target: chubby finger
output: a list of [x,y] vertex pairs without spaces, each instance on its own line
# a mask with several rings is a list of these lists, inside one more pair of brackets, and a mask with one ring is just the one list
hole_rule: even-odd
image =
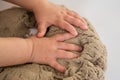
[[65,33],[61,34],[57,34],[51,38],[57,41],[65,41],[66,40],[74,37],[72,34],[68,33]]
[[75,17],[73,18],[78,18],[80,20],[86,25],[87,25],[87,23],[84,19],[84,18],[79,15],[79,14],[74,11],[68,10],[67,13],[69,15]]
[[69,11],[68,9],[67,14],[76,18],[80,18],[80,15],[74,11],[70,10]]
[[80,56],[78,55],[68,51],[63,50],[59,50],[57,55],[56,56],[57,58],[70,59],[75,58]]
[[43,37],[45,34],[47,29],[46,25],[47,26],[45,22],[42,22],[38,24],[38,32],[37,36],[39,37]]
[[59,27],[66,30],[72,34],[76,36],[78,34],[76,30],[72,25],[67,22],[63,20],[61,20],[58,24]]
[[69,23],[79,27],[82,29],[87,29],[87,25],[83,22],[81,22],[83,21],[79,19],[69,15],[67,15],[64,17],[65,21],[69,22]]
[[69,15],[79,19],[84,23],[86,23],[86,22],[79,14],[74,11],[70,10],[68,10],[67,13]]
[[83,49],[81,47],[74,44],[67,43],[63,42],[59,42],[58,45],[58,49],[66,50],[77,51],[81,51]]
[[66,68],[60,64],[55,60],[51,62],[50,65],[52,67],[61,72],[65,72],[66,70]]

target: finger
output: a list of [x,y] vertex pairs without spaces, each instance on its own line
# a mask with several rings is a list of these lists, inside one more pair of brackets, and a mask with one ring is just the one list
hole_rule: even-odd
[[82,49],[82,48],[74,44],[67,43],[63,42],[59,42],[58,47],[58,49],[66,50],[77,51],[81,51]]
[[83,23],[87,25],[87,22],[77,13],[73,11],[70,11],[70,10],[66,13],[69,15],[75,17],[73,18],[77,18],[80,19]]
[[76,18],[81,19],[81,16],[77,13],[73,11],[69,10],[68,9],[67,14]]
[[45,22],[40,22],[42,23],[38,24],[38,35],[36,36],[40,37],[43,37],[45,35],[47,27],[46,26]]
[[60,26],[61,28],[66,30],[72,34],[76,36],[77,35],[77,31],[75,29],[72,25],[65,21],[60,21],[58,24],[59,28]]
[[73,17],[69,15],[66,15],[64,18],[65,20],[71,24],[72,24],[81,28],[82,29],[87,29],[87,25],[80,20],[80,19]]
[[70,59],[75,58],[80,56],[78,55],[68,51],[60,50],[59,50],[57,55],[56,56],[57,58]]
[[62,7],[66,10],[67,14],[76,18],[81,19],[82,22],[86,24],[87,24],[85,20],[77,13],[74,11],[70,10],[63,5],[60,6]]
[[66,40],[74,37],[72,34],[68,33],[65,33],[61,34],[57,34],[54,36],[52,38],[57,41],[65,41]]
[[66,68],[60,64],[59,64],[56,60],[52,62],[51,61],[50,66],[61,72],[65,72]]

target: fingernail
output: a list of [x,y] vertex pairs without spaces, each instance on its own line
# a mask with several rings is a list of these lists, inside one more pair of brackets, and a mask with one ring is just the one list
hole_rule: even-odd
[[42,37],[42,34],[40,33],[39,32],[37,36],[39,37]]
[[72,34],[75,36],[79,35],[78,34],[76,31]]
[[65,73],[66,69],[67,68],[64,68],[60,71],[63,73]]
[[89,27],[86,25],[82,27],[85,29],[87,29]]
[[82,47],[79,47],[79,51],[82,51],[83,50]]
[[41,37],[41,34],[39,33],[36,35],[39,37]]

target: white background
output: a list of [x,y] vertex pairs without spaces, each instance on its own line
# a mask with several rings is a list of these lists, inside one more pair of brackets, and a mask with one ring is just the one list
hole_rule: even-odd
[[[108,68],[106,72],[106,80],[120,80],[120,68],[119,70],[120,66],[120,57],[119,59],[120,53],[120,41],[119,43],[120,39],[120,0],[48,0],[58,4],[63,4],[69,8],[77,12],[82,16],[86,17],[94,26],[99,34],[101,38],[101,39],[106,46],[108,51]],[[5,9],[6,9],[6,8],[11,6],[11,4],[6,3],[2,1],[0,1],[0,10]]]

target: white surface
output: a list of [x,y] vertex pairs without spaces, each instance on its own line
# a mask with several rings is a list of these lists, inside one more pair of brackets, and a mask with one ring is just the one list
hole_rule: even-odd
[[[120,61],[119,63],[120,57],[119,59],[120,53],[120,47],[119,49],[120,41],[119,43],[120,39],[120,30],[119,32],[120,28],[120,0],[48,0],[59,4],[63,4],[69,8],[76,11],[77,12],[82,16],[86,17],[94,26],[99,34],[101,38],[101,39],[106,46],[107,46],[108,54],[108,68],[106,72],[106,80],[120,80],[120,72],[119,74],[120,68],[119,70],[120,66]],[[4,9],[11,6],[10,4],[5,3],[1,1],[0,2],[0,10],[3,9]]]

